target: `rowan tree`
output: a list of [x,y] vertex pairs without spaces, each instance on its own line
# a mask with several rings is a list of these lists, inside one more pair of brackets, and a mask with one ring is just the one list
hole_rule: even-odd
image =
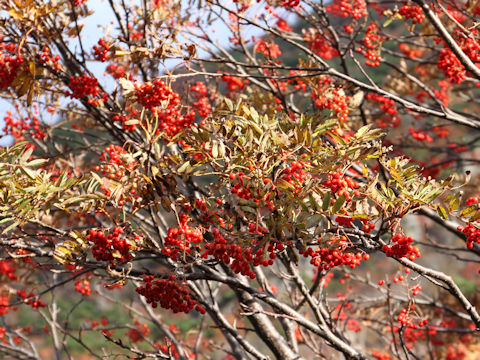
[[5,134],[12,143],[0,150],[0,321],[0,354],[10,359],[147,358],[184,359],[474,359],[480,354],[477,286],[480,268],[480,182],[477,175],[480,109],[480,3],[472,0],[353,1],[277,0],[107,0],[100,4],[85,0],[1,0],[0,5],[0,92]]

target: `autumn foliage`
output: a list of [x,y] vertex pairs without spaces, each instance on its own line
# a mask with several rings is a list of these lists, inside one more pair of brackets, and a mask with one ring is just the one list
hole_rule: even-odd
[[480,123],[480,2],[468,0],[409,1],[317,0],[160,0],[95,2],[91,0],[0,0],[0,89],[4,147],[0,151],[0,355],[8,359],[144,358],[187,359],[473,359],[480,357],[478,297],[480,262],[480,194],[478,146]]

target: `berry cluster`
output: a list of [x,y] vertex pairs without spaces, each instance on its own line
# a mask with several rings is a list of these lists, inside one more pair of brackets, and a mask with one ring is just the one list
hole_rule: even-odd
[[[107,176],[110,180],[123,181],[136,166],[137,162],[125,149],[118,145],[108,145],[100,156],[99,160],[106,163],[99,165],[94,166],[94,171],[101,171],[102,175]],[[133,187],[131,193],[133,198],[129,196],[125,197],[123,193],[118,200],[118,204],[121,205],[124,200],[131,201],[138,198]],[[106,196],[111,196],[111,191],[104,184],[99,188],[104,192]]]
[[92,292],[91,288],[90,287],[90,282],[87,280],[80,280],[75,283],[75,290],[80,293],[83,295],[81,296],[90,296]]
[[101,261],[106,261],[112,264],[127,262],[131,260],[134,256],[133,252],[139,245],[142,239],[138,236],[131,240],[123,237],[124,228],[120,227],[113,227],[112,232],[105,232],[102,230],[90,230],[85,238],[92,244],[93,242],[92,253],[96,260]]
[[474,243],[480,243],[480,228],[479,228],[475,226],[471,223],[470,222],[467,226],[463,227],[459,226],[457,229],[462,232],[465,235],[467,248],[469,249],[473,249]]
[[412,245],[413,241],[413,238],[403,235],[399,233],[393,236],[391,240],[394,244],[390,246],[386,245],[383,246],[382,249],[388,257],[392,257],[399,258],[408,257],[412,261],[421,256],[420,250],[415,246]]
[[58,55],[52,57],[50,50],[47,46],[42,47],[42,52],[38,55],[39,57],[39,64],[42,65],[51,65],[54,69],[59,70],[61,69],[61,66],[59,62],[60,60],[60,56]]
[[135,84],[137,101],[144,107],[150,110],[152,110],[158,106],[163,105],[170,107],[180,104],[180,98],[179,94],[174,91],[162,80],[157,79],[152,82],[148,82],[143,85]]
[[367,260],[370,258],[368,254],[346,252],[347,246],[345,243],[347,239],[343,237],[341,238],[335,238],[328,242],[331,243],[338,243],[339,246],[336,248],[318,247],[314,250],[310,247],[305,250],[300,250],[299,253],[306,257],[311,257],[310,263],[318,268],[319,271],[325,271],[335,267],[344,265],[348,266],[352,269],[361,264],[362,260]]
[[282,53],[278,45],[271,41],[272,42],[265,42],[264,40],[260,39],[256,41],[255,48],[256,51],[261,53],[267,58],[275,58],[280,57]]
[[[159,122],[159,127],[157,130],[157,135],[163,130],[168,137],[172,137],[182,130],[191,126],[196,116],[195,109],[191,109],[187,114],[183,115],[180,106],[180,95],[174,91],[162,80],[157,79],[152,82],[148,82],[142,85],[135,85],[137,100],[142,106],[152,111],[158,116]],[[210,106],[206,98],[202,93],[203,89],[197,85],[195,87],[201,92],[197,94],[197,101],[195,106],[203,114],[200,116],[206,116],[211,110]]]
[[9,301],[8,296],[0,296],[0,316],[2,316],[8,313],[11,309],[15,311],[17,308],[9,306]]
[[314,105],[320,110],[326,109],[331,111],[337,117],[339,121],[343,122],[348,121],[349,109],[347,101],[348,97],[345,93],[342,88],[327,88],[323,87],[319,89],[312,92],[311,97],[314,101]]
[[479,203],[479,198],[476,196],[472,197],[467,198],[466,203],[468,206],[473,205]]
[[397,128],[401,123],[401,119],[398,114],[398,110],[395,104],[395,101],[391,99],[375,93],[370,93],[366,95],[366,99],[372,100],[380,104],[380,108],[383,112],[385,116],[382,116],[377,122],[377,126],[384,128],[388,127],[392,127]]
[[80,76],[76,77],[70,76],[70,82],[68,86],[71,91],[66,91],[66,96],[69,96],[71,98],[81,99],[90,97],[87,101],[91,104],[95,104],[95,98],[99,95],[100,91],[100,87],[98,85],[98,81],[96,78],[85,75]]
[[381,42],[385,41],[385,36],[380,35],[380,29],[376,23],[370,23],[365,33],[364,39],[362,40],[364,45],[358,48],[357,51],[362,52],[364,56],[368,59],[365,64],[372,67],[379,66],[381,59],[380,52]]
[[407,3],[400,8],[398,12],[401,15],[406,19],[412,19],[412,24],[421,23],[425,18],[425,16],[421,7],[417,5],[415,5],[411,3]]
[[120,122],[122,123],[122,127],[124,130],[131,131],[135,131],[137,126],[138,125],[134,123],[128,124],[126,123],[130,120],[128,116],[116,114],[116,115],[113,116],[112,119],[114,122]]
[[438,67],[449,80],[453,83],[458,84],[466,79],[466,72],[464,67],[454,53],[447,47],[441,50],[438,62]]
[[338,17],[351,17],[355,19],[359,19],[367,15],[366,6],[366,2],[363,0],[334,0],[332,4],[326,6],[326,10],[334,15]]
[[307,173],[304,169],[305,167],[310,165],[310,162],[304,161],[291,161],[288,165],[288,167],[283,170],[280,178],[285,181],[291,185],[295,188],[295,194],[297,194],[302,190],[304,182],[307,178]]
[[211,105],[208,98],[208,91],[206,86],[204,82],[197,81],[191,88],[190,86],[190,91],[193,95],[196,101],[192,103],[193,112],[197,113],[201,119],[205,119],[210,113],[212,109]]
[[43,303],[41,299],[37,298],[33,292],[31,292],[28,294],[23,290],[17,290],[17,294],[22,300],[22,301],[28,305],[32,306],[34,308],[46,307],[46,304]]
[[345,216],[336,216],[335,220],[339,226],[344,227],[351,228],[354,221],[357,220],[363,223],[362,231],[368,233],[369,233],[375,228],[375,224],[373,223],[369,223],[367,219],[361,219],[363,218],[356,219],[351,217]]
[[263,182],[264,186],[263,188],[253,182],[251,177],[241,172],[237,173],[230,173],[229,178],[233,183],[230,189],[231,193],[236,195],[241,198],[247,200],[251,200],[259,205],[262,204],[271,210],[273,210],[274,206],[273,200],[277,193],[276,187],[268,177]]
[[411,136],[415,139],[419,141],[433,142],[433,138],[429,135],[425,133],[426,132],[420,130],[416,130],[411,127],[409,127],[409,132]]
[[423,320],[421,321],[417,324],[415,324],[413,319],[411,317],[408,310],[404,308],[402,308],[397,318],[397,320],[402,327],[407,327],[412,329],[416,329],[419,327],[424,327],[428,322],[427,320]]
[[[174,344],[165,345],[161,345],[155,344],[156,347],[164,354],[172,357],[175,359],[180,358],[180,355]],[[167,0],[169,1],[171,0]]]
[[0,89],[8,88],[12,84],[16,77],[19,70],[24,62],[24,60],[22,56],[18,54],[17,55],[13,55],[15,51],[15,44],[10,44],[0,43]]
[[304,40],[307,44],[311,50],[324,59],[329,60],[340,55],[338,52],[331,44],[331,41],[329,40],[322,34],[315,29],[311,28],[304,33]]
[[165,247],[162,249],[162,253],[177,261],[179,253],[183,258],[191,253],[192,249],[192,244],[200,244],[203,240],[203,234],[200,228],[193,228],[187,225],[187,217],[183,214],[179,215],[180,225],[178,228],[169,228],[168,233],[164,240]]
[[147,302],[155,309],[159,303],[162,308],[171,310],[175,313],[183,312],[188,313],[194,308],[203,315],[205,311],[190,294],[190,291],[186,285],[178,283],[172,274],[168,279],[156,279],[152,276],[145,276],[143,285],[136,288],[137,293],[145,297]]
[[[301,80],[301,78],[293,78],[288,80],[287,79],[288,83],[292,84],[293,89],[297,90],[301,90],[302,92],[306,92],[307,87],[305,81]],[[302,74],[300,71],[290,70],[289,73],[290,76],[299,75],[297,74]]]
[[0,274],[7,276],[9,280],[17,280],[17,275],[15,274],[16,270],[15,266],[13,264],[13,260],[8,259],[6,260],[0,260]]
[[292,32],[293,30],[284,19],[280,18],[279,17],[276,23],[277,29],[287,32]]
[[[106,70],[108,74],[109,74],[116,79],[125,78],[126,70],[126,69],[124,66],[116,64],[111,64],[107,66]],[[130,78],[130,76],[127,77]]]
[[[287,7],[291,7],[293,8],[298,6],[300,2],[300,0],[283,0],[283,5],[281,6]],[[261,0],[257,0],[258,3]]]
[[231,92],[238,91],[244,88],[244,87],[248,82],[248,80],[245,80],[241,78],[233,76],[231,76],[225,75],[221,77],[221,80],[225,82],[228,92]]
[[149,332],[150,334],[150,329],[149,329],[147,324],[145,323],[141,324],[140,322],[136,321],[135,322],[136,329],[130,328],[130,330],[126,334],[128,338],[130,338],[131,343],[135,343],[139,342],[144,341],[144,338],[148,337]]
[[98,61],[104,62],[108,59],[109,55],[110,48],[110,44],[106,43],[104,39],[100,38],[98,41],[98,45],[94,45],[93,48],[94,58]]
[[254,248],[260,243],[254,240],[250,247],[245,248],[235,243],[229,243],[221,234],[217,228],[212,228],[212,234],[214,239],[213,242],[205,244],[205,252],[202,257],[212,256],[230,266],[233,271],[249,277],[255,280],[256,275],[252,270],[252,266],[268,266],[272,265],[276,255],[275,251],[283,251],[285,246],[281,243],[270,243],[266,249],[263,245],[254,251]]
[[3,129],[4,133],[11,135],[18,141],[25,141],[27,135],[39,140],[42,140],[46,138],[47,134],[41,129],[39,120],[37,116],[38,109],[35,103],[33,106],[35,115],[17,119],[14,118],[12,112],[8,110],[3,120],[4,120],[5,125]]
[[357,190],[360,186],[358,182],[354,181],[350,176],[345,176],[343,172],[340,170],[329,175],[328,179],[325,180],[321,183],[332,190],[332,192],[337,194],[337,196],[345,196],[347,202],[351,200],[352,198],[351,190],[353,190],[353,196],[359,196],[360,192]]

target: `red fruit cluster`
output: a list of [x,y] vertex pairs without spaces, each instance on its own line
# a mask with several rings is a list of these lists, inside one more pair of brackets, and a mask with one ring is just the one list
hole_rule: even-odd
[[466,203],[468,206],[479,203],[479,198],[476,196],[472,197],[469,197],[466,201]]
[[[122,182],[131,186],[130,192],[125,191],[116,198],[117,205],[123,206],[125,202],[133,202],[139,198],[136,189],[136,185],[139,181],[138,176],[132,176],[132,172],[135,168],[138,162],[124,149],[118,145],[108,145],[100,156],[99,160],[103,163],[94,167],[94,171],[101,172],[101,174],[117,182]],[[111,197],[111,190],[105,185],[101,185],[100,188],[106,196]]]
[[401,123],[401,119],[398,115],[398,110],[396,106],[395,101],[391,99],[375,93],[370,93],[366,95],[366,99],[372,100],[380,104],[380,108],[383,112],[386,115],[377,121],[377,126],[384,128],[388,127],[392,127],[397,128]]
[[[165,345],[161,345],[155,344],[155,345],[160,351],[166,355],[172,356],[175,359],[180,358],[180,355],[174,344]],[[171,0],[166,0],[169,1]]]
[[[300,1],[301,0],[283,0],[283,5],[281,6],[288,7],[295,7],[299,5]],[[258,3],[261,0],[257,0]]]
[[145,297],[147,302],[155,309],[159,303],[162,308],[171,310],[175,313],[183,312],[188,314],[194,307],[199,312],[203,314],[205,311],[190,294],[190,291],[187,286],[176,281],[174,275],[170,275],[169,279],[156,279],[152,276],[145,276],[143,285],[136,288],[137,293]]
[[335,267],[344,265],[348,266],[352,269],[361,264],[362,260],[366,260],[370,257],[358,252],[359,253],[346,252],[347,247],[344,243],[346,239],[336,239],[332,241],[339,244],[339,248],[326,248],[318,247],[314,250],[310,247],[305,250],[300,250],[299,253],[306,257],[311,257],[310,263],[318,268],[319,271],[329,270]]
[[60,60],[60,56],[58,55],[52,57],[50,50],[47,46],[44,46],[41,53],[39,55],[39,64],[42,65],[51,65],[54,69],[59,70],[61,69],[61,66],[59,62]]
[[439,61],[437,66],[450,81],[457,84],[461,82],[466,79],[466,72],[464,67],[453,52],[448,48],[446,47],[440,51]]
[[408,257],[412,261],[421,256],[420,250],[415,246],[412,245],[413,241],[413,238],[401,234],[397,234],[392,237],[391,242],[394,244],[390,246],[385,244],[382,249],[388,257],[392,257],[399,258]]
[[126,238],[121,235],[124,233],[124,228],[120,227],[113,227],[112,232],[105,232],[102,230],[90,230],[85,238],[91,243],[93,243],[92,252],[93,256],[99,261],[106,261],[112,264],[127,262],[131,260],[134,256],[133,252],[138,246],[141,240],[142,239],[138,236],[131,240]]
[[221,80],[225,82],[226,84],[227,89],[229,92],[241,90],[248,82],[248,80],[245,80],[241,78],[233,76],[226,75],[221,77]]
[[0,273],[7,276],[9,280],[17,280],[18,277],[15,273],[16,269],[14,265],[13,266],[13,261],[9,259],[5,260],[0,260]]
[[124,66],[116,64],[111,64],[107,66],[106,70],[110,75],[116,79],[124,78],[126,73],[126,69]]
[[472,249],[474,245],[474,243],[480,243],[480,228],[478,228],[472,224],[471,223],[464,227],[459,226],[457,229],[462,232],[464,233],[466,240],[466,244],[468,249]]
[[411,136],[415,139],[420,141],[433,142],[433,138],[429,135],[425,133],[426,132],[420,130],[416,130],[411,127],[409,127],[409,132]]
[[0,43],[0,89],[7,88],[12,84],[16,77],[19,70],[24,62],[24,60],[22,56],[18,54],[14,55],[15,49],[15,44],[10,44]]
[[68,91],[65,94],[71,98],[81,99],[89,97],[95,98],[99,94],[100,90],[97,79],[86,75],[81,76],[76,77],[70,76],[70,82],[68,86],[72,92]]
[[93,45],[94,58],[99,61],[104,62],[108,59],[110,49],[110,45],[104,41],[103,37],[98,40],[98,45]]
[[366,2],[363,0],[334,0],[332,4],[326,6],[326,10],[334,15],[338,17],[351,17],[355,19],[359,19],[367,15],[366,6]]
[[[298,90],[302,90],[300,91],[305,92],[307,87],[305,81],[301,80],[301,78],[293,78],[288,80],[287,79],[288,83],[292,84],[293,89]],[[290,70],[289,73],[290,77],[291,76],[302,74],[302,72],[293,70]]]
[[[159,122],[159,128],[157,134],[164,131],[168,137],[172,137],[182,130],[191,126],[195,118],[196,114],[194,108],[183,116],[180,105],[180,98],[179,94],[175,92],[162,80],[157,79],[152,82],[148,82],[142,85],[135,85],[138,103],[144,107],[152,111],[158,116]],[[206,103],[206,97],[202,95],[197,98],[197,107],[200,107],[203,116],[210,112],[209,104]],[[202,90],[197,87],[200,91]]]
[[425,16],[421,7],[412,3],[407,3],[400,8],[398,12],[401,15],[406,19],[412,19],[412,24],[421,23],[425,18]]
[[365,64],[372,67],[379,66],[381,60],[380,51],[381,42],[385,41],[385,36],[380,35],[380,29],[376,23],[370,23],[365,33],[365,37],[362,41],[364,45],[357,49],[358,52],[362,52],[364,56],[368,59]]
[[325,109],[330,110],[337,117],[339,121],[343,122],[348,121],[349,109],[347,101],[349,97],[344,93],[343,89],[337,88],[322,88],[312,92],[311,97],[314,101],[315,106],[320,110],[324,110]]
[[[400,326],[405,327],[412,329],[416,329],[419,327],[423,327],[427,325],[428,321],[426,320],[422,320],[416,324],[415,324],[413,319],[410,316],[409,312],[406,308],[402,308],[397,318],[398,323],[399,322]],[[413,305],[410,307],[413,308]]]
[[124,115],[117,115],[119,114],[112,116],[112,120],[115,122],[120,122],[122,123],[122,127],[124,130],[131,131],[135,131],[137,126],[138,125],[134,123],[132,124],[126,124],[126,122],[130,120],[128,116]]
[[266,178],[263,182],[263,189],[257,184],[253,183],[251,177],[246,175],[242,172],[237,173],[230,173],[229,178],[233,183],[230,189],[231,193],[236,195],[243,199],[248,200],[252,200],[259,204],[263,204],[272,211],[274,207],[273,199],[276,194],[276,187],[270,179]]
[[391,360],[391,358],[389,354],[387,353],[382,353],[378,351],[374,351],[372,354],[372,356],[378,360]]
[[87,280],[80,280],[75,283],[75,290],[80,293],[83,295],[81,296],[90,296],[92,292],[91,288],[90,287],[90,282]]
[[288,32],[292,32],[293,30],[284,19],[280,18],[279,17],[276,23],[277,28],[280,30]]
[[172,90],[162,79],[157,79],[152,82],[148,82],[142,85],[135,84],[137,100],[139,104],[148,109],[151,110],[163,104],[167,105],[169,108],[179,104],[180,102],[180,98],[179,94]]
[[[352,199],[352,195],[355,196],[359,196],[360,194],[358,190],[355,190],[360,187],[359,183],[355,181],[349,176],[345,176],[343,172],[339,170],[339,171],[329,174],[329,178],[323,181],[322,184],[330,189],[339,196],[344,195],[347,201],[349,201]],[[353,194],[351,194],[351,190],[353,190]]]
[[445,360],[463,360],[467,357],[467,353],[464,348],[460,345],[449,345],[447,348],[447,352],[445,356]]
[[178,260],[178,256],[184,258],[192,252],[192,245],[201,243],[203,240],[203,234],[200,228],[193,228],[187,225],[187,218],[184,214],[180,214],[180,226],[177,228],[169,228],[168,233],[164,240],[165,247],[162,249],[162,253],[174,260]]
[[278,45],[273,42],[274,41],[266,42],[262,39],[258,39],[255,45],[255,50],[258,52],[262,53],[265,57],[270,58],[275,58],[280,57],[282,53]]
[[230,243],[223,237],[218,229],[212,228],[212,234],[214,239],[213,242],[205,244],[205,252],[202,257],[212,256],[230,266],[233,271],[249,277],[254,280],[256,276],[252,270],[252,266],[268,266],[272,265],[276,255],[275,251],[282,251],[284,248],[283,244],[279,243],[270,243],[267,248],[261,247],[255,251],[253,249],[259,244],[258,241],[253,241],[252,245],[246,248],[234,243]]
[[205,119],[210,113],[212,109],[211,105],[208,98],[208,91],[205,83],[197,81],[190,89],[190,91],[194,96],[195,100],[192,104],[194,112],[199,115],[200,119]]
[[17,294],[22,300],[22,301],[28,305],[32,306],[34,308],[46,307],[46,306],[42,301],[41,299],[37,299],[34,293],[32,292],[31,291],[28,295],[25,290],[17,290]]
[[135,322],[136,329],[132,329],[132,328],[128,331],[126,335],[130,338],[131,343],[135,343],[139,342],[144,341],[144,338],[148,337],[148,335],[150,331],[147,324],[145,323],[141,324],[140,322],[136,321]]
[[2,316],[8,313],[10,309],[16,310],[16,308],[12,308],[9,304],[8,296],[0,296],[0,316]]
[[87,0],[73,0],[74,7],[75,6],[77,7],[83,5]]
[[335,57],[339,56],[338,52],[332,45],[330,40],[329,40],[322,34],[315,29],[311,27],[304,35],[304,39],[307,44],[311,50],[324,59],[329,60]]
[[20,141],[24,141],[27,135],[36,139],[42,140],[46,138],[47,134],[41,129],[39,120],[37,116],[38,109],[35,103],[33,106],[35,113],[35,115],[17,119],[14,118],[11,111],[9,109],[6,113],[6,115],[4,118],[5,125],[3,129],[5,133],[13,136],[16,140]]
[[283,170],[280,178],[285,181],[291,185],[295,188],[297,194],[302,190],[304,181],[307,179],[307,172],[304,170],[305,166],[309,166],[311,162],[305,161],[291,161],[286,169]]
[[[108,159],[108,164],[123,167],[128,170],[132,170],[136,164],[136,160],[132,159],[128,156],[126,156],[127,152],[125,149],[118,145],[108,145],[101,154],[99,160],[102,161],[107,161]],[[103,169],[101,174],[105,174],[108,172],[112,172],[107,169]]]

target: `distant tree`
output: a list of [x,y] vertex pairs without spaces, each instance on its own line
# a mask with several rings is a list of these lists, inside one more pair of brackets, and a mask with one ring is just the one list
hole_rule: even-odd
[[[103,1],[101,14],[89,10],[92,0],[2,0],[0,10],[0,85],[6,133],[15,143],[0,150],[0,354],[11,359],[145,358],[186,359],[471,359],[480,357],[478,298],[480,251],[478,152],[480,136],[480,80],[479,3],[475,1],[410,1],[188,0]],[[90,47],[91,34],[83,29],[99,19],[103,22],[96,46]],[[217,35],[229,33],[230,46],[223,46]]]

